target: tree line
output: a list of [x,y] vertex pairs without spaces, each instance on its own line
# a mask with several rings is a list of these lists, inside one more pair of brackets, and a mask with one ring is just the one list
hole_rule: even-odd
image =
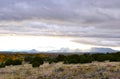
[[117,53],[97,53],[93,54],[87,53],[89,54],[83,54],[79,55],[77,54],[67,55],[59,54],[58,56],[54,57],[49,56],[45,57],[41,57],[36,55],[35,56],[33,55],[28,55],[23,58],[23,60],[17,59],[14,60],[9,58],[10,59],[7,59],[4,61],[0,63],[0,67],[2,68],[6,66],[13,65],[21,65],[23,61],[27,63],[32,64],[32,67],[38,67],[44,63],[45,62],[49,62],[49,64],[53,63],[62,62],[65,64],[77,64],[82,63],[80,64],[85,63],[90,63],[94,61],[102,62],[107,60],[111,62],[113,61],[115,62],[119,62],[120,60],[120,52],[115,52]]

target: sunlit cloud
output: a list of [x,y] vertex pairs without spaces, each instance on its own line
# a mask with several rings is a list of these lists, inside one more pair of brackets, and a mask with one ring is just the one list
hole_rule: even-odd
[[27,50],[36,49],[40,51],[47,51],[56,49],[65,48],[75,49],[80,48],[83,50],[88,49],[89,47],[89,45],[79,44],[75,43],[70,41],[70,37],[69,39],[67,38],[54,37],[40,36],[20,36],[22,35],[18,36],[14,35],[12,36],[4,35],[6,36],[1,36],[0,39],[1,48],[0,49],[3,50]]

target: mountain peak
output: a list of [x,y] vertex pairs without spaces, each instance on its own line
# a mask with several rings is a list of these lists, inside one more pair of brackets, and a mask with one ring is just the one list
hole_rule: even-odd
[[109,52],[109,53],[113,52],[117,52],[117,50],[114,50],[110,48],[105,48],[99,47],[101,48],[97,47],[94,47],[90,49],[90,52],[99,52],[104,53]]
[[35,49],[31,49],[31,50],[26,51],[29,53],[38,53],[39,51]]

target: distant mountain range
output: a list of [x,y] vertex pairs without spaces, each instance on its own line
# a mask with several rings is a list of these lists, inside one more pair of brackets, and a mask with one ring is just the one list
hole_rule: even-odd
[[114,50],[110,48],[100,48],[94,47],[96,48],[91,48],[90,51],[91,52],[95,53],[93,52],[101,53],[105,53],[110,52],[108,53],[117,52],[119,50]]
[[24,52],[31,53],[37,53],[41,52],[35,49],[31,49],[31,50],[24,51]]
[[[79,49],[72,49],[74,50],[67,48],[63,48],[56,50],[52,50],[44,52],[46,53],[105,53],[109,52],[110,53],[116,52],[119,50],[114,50],[110,48],[101,48],[95,47],[93,48],[89,49],[91,50],[82,51]],[[2,52],[9,52],[7,53],[11,52],[15,53],[14,52],[29,53],[45,53],[35,49],[30,49],[32,50],[15,50],[1,51]]]
[[83,51],[79,49],[74,49],[74,50],[67,48],[63,48],[56,50],[51,50],[47,52],[77,52],[78,53],[79,52],[83,53],[81,52],[86,53],[86,52],[91,53],[105,53],[110,52],[108,53],[117,52],[119,50],[114,50],[110,48],[104,48],[94,47],[88,50]]
[[74,50],[67,48],[62,48],[55,50],[51,50],[47,52],[81,52],[81,50],[79,49],[74,49]]
[[30,49],[32,50],[10,50],[4,51],[0,51],[2,54],[2,52],[6,53],[10,53],[8,52],[13,53],[19,52],[22,53],[37,53],[41,52],[35,49]]

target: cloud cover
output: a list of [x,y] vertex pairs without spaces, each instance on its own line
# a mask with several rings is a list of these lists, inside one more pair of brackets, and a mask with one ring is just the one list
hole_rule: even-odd
[[119,47],[120,43],[120,4],[119,6],[120,2],[119,0],[58,0],[60,1],[56,0],[0,0],[0,34],[15,34],[34,35],[53,36],[70,37],[72,38],[71,41],[79,43],[101,46],[106,46]]

